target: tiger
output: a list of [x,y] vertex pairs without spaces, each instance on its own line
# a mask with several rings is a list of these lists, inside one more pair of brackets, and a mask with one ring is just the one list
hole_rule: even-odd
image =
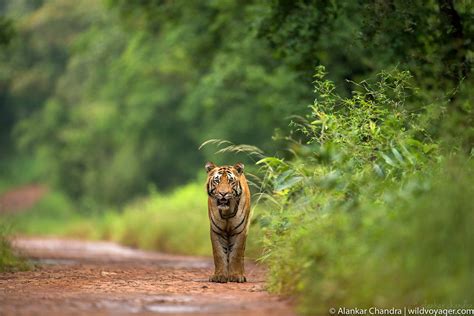
[[208,162],[204,165],[207,172],[207,181],[206,186],[208,197],[208,214],[210,222],[210,237],[212,246],[215,270],[213,275],[209,276],[209,281],[218,283],[235,282],[241,283],[246,282],[244,267],[244,256],[246,240],[248,232],[250,220],[250,190],[244,172],[244,164],[238,163],[233,166],[216,166],[213,162]]

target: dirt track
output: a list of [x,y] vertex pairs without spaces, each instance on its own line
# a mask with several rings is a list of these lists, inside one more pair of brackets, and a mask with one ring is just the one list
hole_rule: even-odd
[[12,212],[16,212],[30,208],[34,205],[47,193],[48,189],[46,186],[37,184],[31,184],[18,187],[16,187],[0,195],[0,213]]
[[212,261],[207,258],[176,256],[135,250],[104,242],[90,242],[35,238],[14,240],[14,245],[38,266],[32,271],[0,274],[0,315],[80,315],[105,314],[110,315],[127,313],[140,315],[162,313],[170,315],[210,314],[229,315],[294,315],[291,306],[279,297],[268,294],[264,289],[264,272],[262,268],[252,263],[247,263],[247,278],[249,282],[241,284],[233,283],[220,284],[207,282],[207,277],[212,271]]

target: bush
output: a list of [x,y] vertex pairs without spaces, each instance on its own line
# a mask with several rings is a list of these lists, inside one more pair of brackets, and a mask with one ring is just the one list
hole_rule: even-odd
[[467,159],[461,157],[458,163],[445,162],[437,145],[425,131],[423,114],[411,114],[409,103],[416,97],[409,88],[410,74],[402,72],[383,73],[375,83],[363,82],[350,98],[343,98],[334,93],[334,84],[324,79],[324,68],[317,71],[315,86],[318,97],[311,108],[309,117],[294,125],[296,130],[304,139],[303,144],[294,141],[289,145],[295,156],[293,160],[286,161],[277,157],[266,157],[258,162],[267,171],[262,186],[273,206],[260,219],[264,237],[265,259],[270,268],[270,289],[281,293],[298,294],[303,312],[310,314],[326,313],[330,307],[382,307],[409,306],[430,303],[461,303],[472,298],[473,257],[467,250],[474,245],[473,236],[468,227],[473,225],[473,199],[469,182],[473,174],[472,163],[462,163]]
[[266,260],[270,267],[270,282],[272,289],[280,292],[300,294],[303,310],[307,312],[326,312],[330,307],[339,306],[364,308],[370,306],[388,307],[426,304],[459,303],[470,302],[474,293],[472,285],[474,256],[468,251],[474,246],[473,232],[470,228],[474,223],[472,212],[474,206],[473,191],[470,180],[474,174],[474,169],[471,163],[451,166],[448,171],[439,171],[428,178],[414,177],[398,190],[387,190],[382,181],[378,182],[379,190],[385,189],[385,201],[375,201],[370,198],[377,193],[372,190],[364,190],[360,194],[361,202],[349,210],[341,204],[331,204],[316,196],[310,197],[312,201],[322,203],[320,207],[298,204],[289,205],[277,214],[273,213],[270,225],[266,227],[267,237],[266,244],[269,254]]

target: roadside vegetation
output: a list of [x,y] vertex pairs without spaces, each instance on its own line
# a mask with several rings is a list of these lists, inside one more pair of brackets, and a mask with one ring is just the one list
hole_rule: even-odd
[[474,221],[474,188],[471,183],[474,175],[473,160],[461,151],[445,151],[445,147],[428,132],[426,114],[414,114],[409,111],[416,90],[409,89],[409,74],[405,72],[382,73],[374,83],[364,81],[350,98],[339,97],[332,82],[325,79],[324,69],[320,68],[315,75],[315,89],[317,97],[306,119],[294,125],[295,131],[303,135],[307,142],[290,144],[294,156],[287,160],[268,156],[258,162],[266,172],[262,186],[273,206],[261,214],[260,221],[263,230],[265,254],[263,258],[270,268],[270,287],[278,293],[299,294],[302,313],[321,314],[336,306],[367,308],[374,306],[389,308],[423,304],[443,306],[467,304],[474,295],[474,257],[470,251],[474,246],[474,233],[471,228]]
[[29,263],[17,253],[15,253],[8,238],[9,228],[0,223],[0,272],[7,272],[24,271],[30,269]]

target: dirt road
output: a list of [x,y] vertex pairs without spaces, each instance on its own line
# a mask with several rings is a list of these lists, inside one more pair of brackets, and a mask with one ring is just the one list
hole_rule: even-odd
[[34,205],[47,193],[48,189],[46,186],[37,184],[30,184],[19,187],[16,187],[0,195],[0,213],[15,212],[26,210]]
[[179,256],[140,251],[105,242],[90,242],[66,240],[33,238],[35,239],[14,239],[14,245],[38,266],[32,271],[0,274],[0,315],[105,315],[125,314],[146,315],[150,314],[187,315],[193,314],[246,315],[295,315],[287,301],[267,293],[264,289],[264,272],[262,268],[252,263],[247,263],[247,278],[249,282],[241,284],[233,283],[220,284],[207,282],[207,277],[212,271],[212,261],[206,258]]

